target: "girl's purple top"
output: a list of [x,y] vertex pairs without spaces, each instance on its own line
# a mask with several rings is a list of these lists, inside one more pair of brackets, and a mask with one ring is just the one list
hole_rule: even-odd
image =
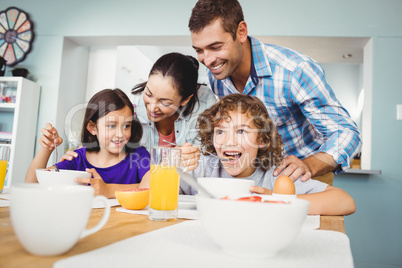
[[66,160],[62,162],[57,163],[58,168],[61,169],[85,171],[86,168],[93,168],[97,171],[104,181],[105,183],[126,184],[130,184],[139,183],[144,175],[150,170],[150,155],[148,151],[142,145],[126,156],[122,161],[115,165],[105,168],[96,167],[89,163],[86,157],[86,147],[75,150],[75,152],[79,155],[71,161]]

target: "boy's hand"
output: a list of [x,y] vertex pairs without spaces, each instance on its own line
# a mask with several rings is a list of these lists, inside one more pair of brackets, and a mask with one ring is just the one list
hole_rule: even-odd
[[63,141],[64,140],[60,137],[59,136],[57,130],[49,123],[47,123],[45,128],[42,128],[41,131],[42,135],[39,140],[40,145],[44,148],[50,150],[54,150],[56,143],[56,146],[59,146]]
[[187,171],[191,171],[195,170],[198,166],[201,153],[198,146],[192,146],[191,143],[185,143],[180,147],[181,151],[182,165],[187,168]]
[[110,198],[110,194],[108,191],[108,187],[96,170],[92,168],[93,169],[86,169],[86,172],[88,172],[92,174],[92,178],[75,178],[75,181],[78,182],[88,184],[95,189],[95,196],[98,195],[103,195],[107,197],[108,198]]
[[267,189],[262,187],[255,186],[251,186],[249,189],[250,192],[258,194],[271,195],[272,195],[272,190]]

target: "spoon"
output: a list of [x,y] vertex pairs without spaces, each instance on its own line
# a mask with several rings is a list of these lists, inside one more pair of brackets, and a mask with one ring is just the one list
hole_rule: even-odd
[[54,143],[55,147],[55,152],[56,158],[54,166],[55,167],[55,171],[58,172],[59,172],[59,168],[57,166],[57,162],[58,156],[57,151],[57,147],[56,143]]
[[[56,155],[55,159],[56,158],[54,166],[55,167],[55,171],[58,172],[59,172],[59,168],[57,166],[58,155],[57,150],[57,146],[55,141],[54,140],[55,152],[55,157]],[[51,121],[52,127],[53,125],[53,121]]]
[[178,168],[176,169],[181,179],[182,179],[191,186],[198,190],[198,192],[210,198],[216,199],[216,197],[209,192],[197,182],[197,180],[190,174],[186,172],[187,170],[187,168],[181,169],[182,168]]
[[[230,157],[225,157],[223,158],[213,154],[203,149],[201,151],[204,153],[206,153],[212,156],[221,161],[228,161],[233,160],[236,158]],[[163,139],[162,141],[163,141],[169,144],[176,146],[178,146],[177,144],[167,141]]]

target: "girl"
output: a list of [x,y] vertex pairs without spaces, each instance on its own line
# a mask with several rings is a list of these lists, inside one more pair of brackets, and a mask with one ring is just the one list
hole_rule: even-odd
[[[194,177],[209,177],[240,178],[254,180],[256,185],[249,190],[258,194],[272,194],[273,186],[277,178],[272,173],[282,159],[282,140],[269,116],[265,106],[258,98],[240,94],[231,94],[221,99],[221,101],[202,113],[198,119],[197,126],[202,146],[210,153],[214,153],[220,157],[231,157],[232,160],[219,162],[213,157],[206,155],[201,156],[198,167],[193,172]],[[295,183],[297,197],[310,201],[309,214],[332,215],[347,215],[355,212],[355,204],[353,198],[343,190],[312,179],[305,182],[298,179]],[[181,191],[186,194],[194,194],[197,192],[184,182],[181,182]]]
[[[115,190],[143,187],[149,187],[150,156],[146,148],[136,146],[142,136],[142,126],[136,119],[133,105],[125,93],[119,89],[105,89],[95,94],[88,103],[84,118],[81,141],[85,147],[75,150],[77,157],[72,161],[57,162],[58,169],[80,170],[90,172],[93,177],[89,179],[77,178],[76,182],[87,183],[94,188],[97,195],[102,195],[113,199]],[[43,134],[40,139],[40,148],[29,168],[26,177],[26,182],[37,182],[35,170],[39,168],[45,168],[50,156],[56,145],[60,145],[62,141],[54,127],[49,123],[42,130]]]

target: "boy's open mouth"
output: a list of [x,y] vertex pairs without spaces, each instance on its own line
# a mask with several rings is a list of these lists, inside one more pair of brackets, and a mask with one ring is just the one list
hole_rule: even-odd
[[238,160],[242,155],[242,153],[234,151],[225,151],[227,152],[223,152],[224,157],[226,157],[234,160]]

